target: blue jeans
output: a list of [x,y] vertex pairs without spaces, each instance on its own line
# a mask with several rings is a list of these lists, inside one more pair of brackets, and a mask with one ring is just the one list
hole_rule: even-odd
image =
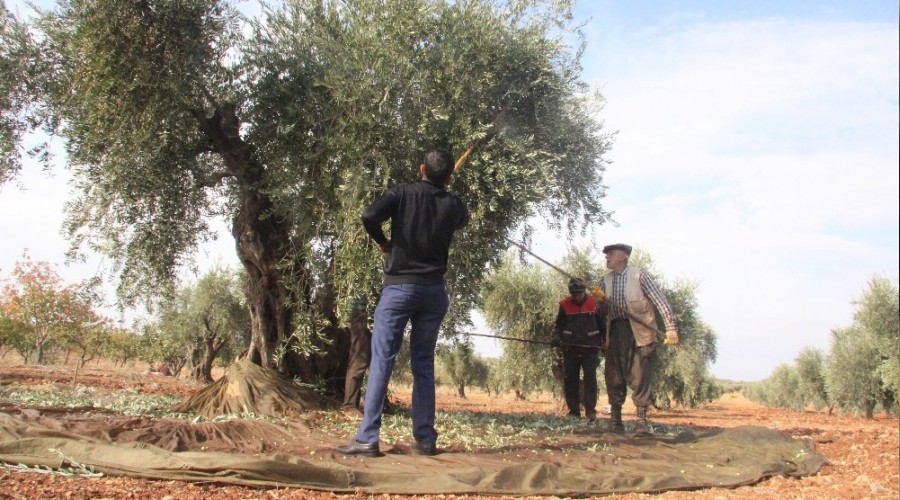
[[355,437],[356,441],[363,443],[378,442],[382,418],[383,406],[395,360],[401,346],[406,325],[411,322],[410,344],[411,368],[413,377],[412,410],[413,435],[417,442],[436,445],[437,433],[434,427],[435,413],[435,393],[434,360],[436,344],[441,323],[449,307],[449,300],[443,283],[430,285],[402,284],[384,286],[375,312],[371,348],[371,359],[366,390],[363,419]]

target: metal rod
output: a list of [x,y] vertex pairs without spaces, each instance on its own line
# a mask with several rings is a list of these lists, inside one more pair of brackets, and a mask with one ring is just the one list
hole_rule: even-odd
[[[552,342],[548,341],[544,341],[502,336],[472,333],[468,333],[467,335],[506,340],[537,344],[550,345],[552,346]],[[597,349],[601,346],[596,346],[581,344],[566,343],[562,342],[559,347],[580,347]]]
[[508,242],[516,246],[538,260],[547,265],[561,274],[567,277],[575,279],[575,276],[574,276],[544,259],[534,253],[523,245],[508,238],[505,238]]

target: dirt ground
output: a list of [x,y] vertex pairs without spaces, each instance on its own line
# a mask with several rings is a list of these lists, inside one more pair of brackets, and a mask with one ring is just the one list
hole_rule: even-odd
[[[669,499],[722,499],[755,498],[771,499],[816,498],[896,499],[900,494],[900,442],[897,419],[878,415],[872,420],[809,411],[793,412],[759,406],[736,394],[729,394],[702,408],[652,412],[651,419],[658,423],[703,428],[726,428],[744,425],[757,425],[779,430],[793,437],[805,437],[813,440],[817,449],[829,462],[817,475],[800,478],[773,477],[754,485],[730,489],[715,488],[686,492],[673,491],[657,495],[632,494],[603,497],[618,499],[656,498]],[[342,495],[296,488],[257,488],[111,477],[89,478],[0,469],[0,498],[88,498],[95,499],[144,498],[185,500],[215,498],[244,499],[311,499],[344,498],[423,499],[429,498],[466,499],[475,497],[462,495],[420,496],[385,495]],[[77,384],[112,389],[132,389],[145,393],[165,393],[186,397],[200,388],[198,384],[177,378],[145,374],[142,367],[126,369],[101,364],[91,365],[78,375]],[[516,402],[512,397],[492,397],[476,390],[469,390],[465,400],[439,388],[438,405],[440,409],[555,413],[560,406],[548,397]],[[0,380],[7,384],[34,385],[71,383],[74,370],[70,367],[45,367],[23,366],[7,359],[0,361]],[[403,403],[409,403],[409,388],[396,387],[393,395]],[[626,418],[633,418],[633,408],[625,407]]]

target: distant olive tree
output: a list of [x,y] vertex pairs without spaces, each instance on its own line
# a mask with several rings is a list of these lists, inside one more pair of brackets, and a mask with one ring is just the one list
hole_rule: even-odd
[[560,298],[566,293],[564,279],[541,268],[525,265],[517,261],[511,252],[503,256],[501,264],[487,279],[482,294],[483,300],[482,311],[487,325],[495,335],[519,339],[523,341],[503,341],[503,355],[496,367],[499,390],[513,392],[519,398],[525,398],[531,392],[552,388],[561,374],[555,374],[554,366],[560,365],[549,345],[534,343],[528,341],[549,342]]
[[192,377],[198,381],[212,382],[211,370],[214,362],[226,346],[246,346],[250,339],[250,312],[241,290],[241,278],[240,273],[225,269],[216,268],[204,275],[195,286],[184,290],[188,295],[188,320],[195,325],[190,361]]
[[749,385],[744,394],[751,400],[766,406],[796,410],[802,410],[805,406],[799,387],[799,376],[795,366],[784,363],[777,366],[769,377],[757,383]]
[[475,354],[471,345],[462,343],[441,347],[438,352],[438,358],[442,373],[447,376],[451,384],[455,387],[457,395],[462,398],[466,397],[465,387],[474,385],[480,387],[486,387],[489,374],[487,364]]
[[23,353],[23,360],[27,360],[27,355],[33,347],[33,342],[31,342],[31,328],[27,323],[7,315],[0,306],[0,355],[4,355],[12,349],[19,353]]
[[872,418],[876,407],[882,397],[883,388],[878,370],[880,362],[874,336],[855,325],[847,328],[832,330],[831,348],[826,364],[826,386],[829,396],[839,409],[848,412],[861,412],[868,418]]
[[900,312],[897,287],[884,278],[876,277],[869,281],[869,287],[860,299],[853,302],[858,308],[854,315],[853,323],[850,327],[833,330],[831,349],[826,362],[825,383],[829,397],[840,410],[852,412],[861,412],[868,418],[872,418],[875,410],[880,406],[886,412],[897,413],[897,360],[900,341]]
[[167,363],[174,363],[171,367],[177,372],[179,367],[187,367],[192,378],[202,382],[211,382],[213,363],[226,346],[246,345],[250,334],[250,315],[242,294],[239,274],[227,269],[215,268],[200,278],[196,284],[185,285],[174,295],[160,304],[156,320],[150,333],[151,343],[159,360],[168,359]]
[[825,382],[825,356],[821,350],[809,347],[802,350],[795,360],[795,364],[798,377],[798,391],[804,405],[812,405],[817,411],[828,406],[830,414],[831,408]]
[[108,340],[104,347],[104,356],[108,359],[112,360],[116,365],[123,366],[131,360],[138,359],[141,350],[140,343],[140,337],[134,332],[125,328],[118,327],[116,328],[111,328],[108,335]]
[[892,394],[891,398],[894,402],[898,402],[898,387],[900,387],[900,293],[897,286],[884,277],[876,276],[870,280],[868,289],[864,294],[862,298],[854,303],[859,307],[854,316],[854,321],[863,329],[873,336],[878,358],[878,366],[877,371],[881,379],[884,390]]
[[174,321],[164,317],[158,321],[150,322],[141,326],[139,359],[153,366],[164,364],[173,376],[178,377],[189,361],[189,353],[185,347],[183,332]]

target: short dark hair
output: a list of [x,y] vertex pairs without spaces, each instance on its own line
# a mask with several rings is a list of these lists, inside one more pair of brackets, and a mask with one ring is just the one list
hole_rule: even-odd
[[586,286],[583,280],[579,278],[572,277],[568,283],[568,289],[570,293],[586,292]]
[[437,183],[444,183],[449,179],[453,172],[454,168],[454,159],[452,154],[449,150],[440,148],[433,149],[426,153],[424,161],[425,169],[425,174],[428,180]]

